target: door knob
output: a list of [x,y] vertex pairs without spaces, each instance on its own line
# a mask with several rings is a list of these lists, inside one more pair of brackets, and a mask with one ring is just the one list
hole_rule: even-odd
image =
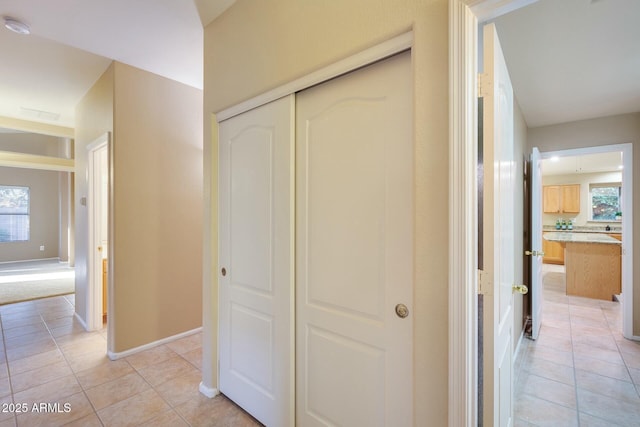
[[409,314],[409,310],[406,305],[402,304],[397,304],[395,308],[395,311],[398,317],[402,318],[406,318]]
[[535,251],[537,250],[531,251],[527,251],[529,250],[525,251],[525,255],[530,256],[543,256],[545,255],[544,252],[540,251]]
[[528,292],[528,287],[525,285],[514,285],[516,284],[512,285],[512,291],[515,292],[522,294],[527,294]]
[[223,267],[221,270],[221,273],[223,277],[226,276],[227,270],[226,272],[226,268]]

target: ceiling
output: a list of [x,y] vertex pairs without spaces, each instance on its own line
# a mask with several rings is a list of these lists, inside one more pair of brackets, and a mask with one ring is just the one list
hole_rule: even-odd
[[[203,28],[236,0],[113,0],[105,1],[69,0],[0,0],[0,15],[19,19],[31,26],[31,36],[19,36],[0,27],[0,115],[74,128],[74,107],[114,59],[201,89],[203,78]],[[516,96],[529,127],[533,127],[576,120],[640,111],[640,5],[639,0],[538,0],[532,4],[496,20]]]
[[533,4],[499,17],[495,21],[515,94],[528,126],[534,127],[640,111],[640,0],[539,0]]
[[0,15],[18,19],[30,26],[30,36],[17,35],[0,26],[0,50],[2,57],[0,64],[0,116],[73,127],[75,106],[114,59],[197,88],[202,88],[203,76],[203,28],[231,5],[235,0],[118,0],[100,1],[74,0],[0,0]]

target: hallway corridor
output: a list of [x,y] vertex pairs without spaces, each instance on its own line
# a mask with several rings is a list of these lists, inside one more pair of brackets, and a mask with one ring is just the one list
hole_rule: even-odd
[[[115,361],[110,361],[106,356],[106,329],[96,332],[86,332],[74,317],[74,295],[68,295],[0,306],[1,341],[0,346],[0,426],[106,426],[257,426],[256,421],[222,395],[209,399],[199,393],[198,386],[201,380],[201,332]],[[49,412],[36,412],[42,408]]]

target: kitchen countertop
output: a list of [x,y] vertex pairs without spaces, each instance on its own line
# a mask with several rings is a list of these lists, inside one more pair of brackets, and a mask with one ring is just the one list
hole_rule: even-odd
[[543,237],[545,240],[566,243],[591,243],[614,244],[621,245],[622,242],[603,233],[570,232],[564,231],[559,231],[557,232],[548,232],[544,233]]

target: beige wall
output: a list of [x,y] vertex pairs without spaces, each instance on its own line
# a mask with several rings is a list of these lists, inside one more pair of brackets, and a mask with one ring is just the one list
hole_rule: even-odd
[[113,117],[114,65],[112,64],[98,80],[76,107],[76,120],[74,154],[75,161],[74,188],[73,192],[75,211],[74,219],[75,223],[75,263],[76,285],[75,306],[76,312],[81,319],[87,321],[88,263],[87,253],[88,249],[88,211],[86,205],[81,204],[81,199],[87,197],[88,193],[87,171],[88,163],[88,157],[87,146],[106,132],[113,132]]
[[[607,117],[550,126],[528,129],[528,147],[537,147],[542,151],[555,151],[567,149],[626,143],[633,143],[633,183],[640,183],[640,113],[629,114]],[[633,262],[633,266],[640,266],[640,185],[635,185],[633,189]],[[635,267],[634,272],[634,325],[633,332],[636,336],[640,335],[640,268]]]
[[120,63],[115,63],[113,163],[113,228],[112,233],[114,300],[114,352],[120,352],[199,327],[202,321],[202,91]]
[[[212,114],[386,40],[394,36],[413,29],[415,41],[412,53],[414,100],[414,137],[416,161],[415,178],[415,223],[414,362],[415,381],[413,392],[416,424],[427,421],[434,425],[447,425],[448,349],[448,102],[448,2],[444,0],[403,0],[380,2],[357,0],[346,2],[320,2],[292,0],[265,2],[239,0],[205,29],[205,169],[207,213],[214,221],[205,225],[205,236],[214,235],[217,225],[215,221],[216,201],[214,178],[216,174],[216,143],[211,124]],[[207,245],[204,296],[208,316],[205,322],[206,345],[202,379],[206,385],[216,386],[216,302],[217,288],[216,275],[211,272],[217,265],[216,240]]]
[[[515,243],[515,275],[514,279],[516,284],[525,284],[526,279],[523,275],[524,251],[524,205],[525,201],[524,184],[524,161],[529,158],[526,151],[527,131],[527,126],[519,106],[516,101],[514,103],[514,132],[515,192],[514,229]],[[524,297],[520,294],[515,293],[514,296],[514,320],[513,339],[514,351],[517,346],[522,333],[524,325],[523,312],[523,303]]]
[[112,296],[113,317],[109,320],[110,334],[109,350],[117,353],[197,328],[202,324],[201,300],[202,262],[202,91],[115,61],[81,101],[76,110],[77,119],[75,149],[76,167],[75,192],[76,254],[76,313],[86,321],[88,226],[87,207],[80,203],[80,199],[87,196],[87,146],[106,132],[112,132],[109,160],[112,173],[110,235],[113,292]]
[[[30,188],[30,232],[29,241],[21,242],[10,242],[0,243],[0,262],[54,258],[58,257],[59,233],[58,172],[41,170],[4,167],[0,167],[0,185],[10,185],[25,186]],[[45,251],[40,251],[40,245],[45,245]]]
[[10,151],[38,155],[58,157],[66,157],[61,155],[59,150],[67,144],[66,138],[25,132],[26,133],[0,133],[0,151]]

